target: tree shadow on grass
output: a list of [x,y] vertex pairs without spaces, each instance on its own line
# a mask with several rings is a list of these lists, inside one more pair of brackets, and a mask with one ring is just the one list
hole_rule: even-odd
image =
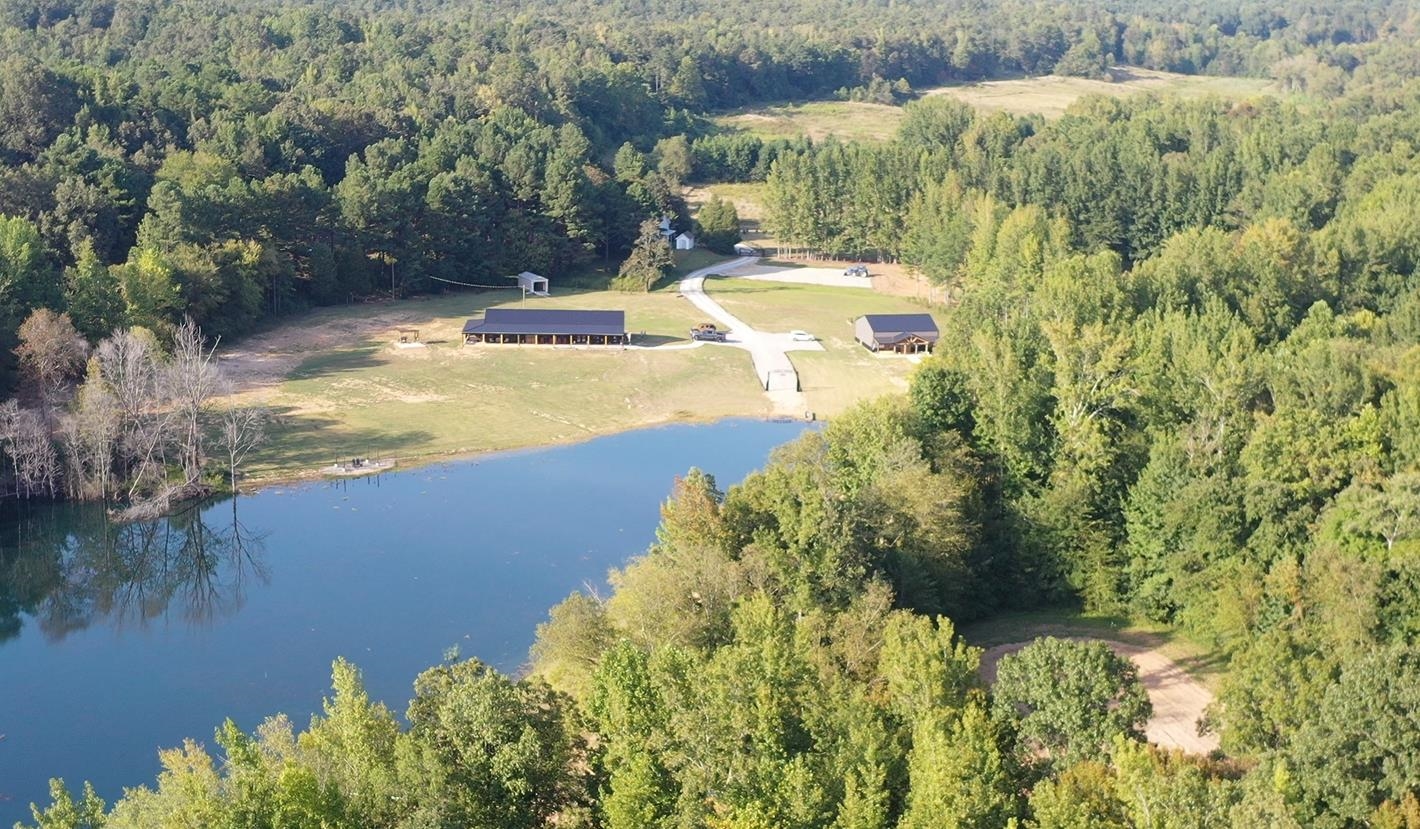
[[282,472],[295,473],[311,471],[351,457],[379,458],[408,457],[415,447],[427,444],[434,436],[423,430],[396,430],[353,429],[331,418],[307,414],[294,414],[290,408],[275,410],[276,424],[271,431],[271,441],[253,461],[252,465],[263,468],[276,467]]
[[323,376],[372,368],[382,365],[377,356],[382,346],[369,343],[358,347],[319,354],[308,358],[288,374],[286,380],[304,380],[315,379]]

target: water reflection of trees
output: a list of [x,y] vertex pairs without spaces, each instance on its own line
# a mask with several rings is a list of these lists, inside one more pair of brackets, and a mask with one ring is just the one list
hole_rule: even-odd
[[200,626],[239,610],[250,584],[267,582],[263,534],[254,533],[239,520],[234,502],[230,513],[222,509],[193,509],[159,520],[120,524],[111,522],[101,508],[70,504],[16,509],[12,514],[0,516],[0,643],[19,634],[23,615],[30,615],[47,638],[56,640],[97,623],[120,627],[141,626],[162,618]]

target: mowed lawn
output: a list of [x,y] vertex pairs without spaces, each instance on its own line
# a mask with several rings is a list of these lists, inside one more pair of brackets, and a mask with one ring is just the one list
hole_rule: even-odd
[[[537,346],[462,346],[459,333],[466,318],[488,306],[518,305],[521,298],[516,292],[500,291],[378,306],[323,312],[265,337],[298,352],[315,341],[282,377],[249,393],[263,400],[281,416],[268,443],[250,465],[254,478],[289,477],[309,473],[338,459],[356,457],[416,459],[558,443],[668,421],[771,414],[746,352],[723,348],[620,349]],[[551,298],[528,298],[527,308],[625,309],[633,343],[676,346],[688,342],[688,329],[702,318],[671,286],[650,294],[556,291]],[[423,347],[400,346],[399,329],[418,328]],[[338,342],[340,332],[360,322],[366,333]]]
[[824,352],[794,351],[788,355],[799,373],[801,386],[809,409],[819,416],[829,417],[862,400],[905,391],[916,363],[900,355],[873,354],[854,340],[853,320],[864,314],[931,313],[941,328],[945,319],[941,312],[904,299],[867,290],[717,277],[707,281],[706,290],[731,313],[758,329],[771,331],[804,330],[817,337],[824,347]]

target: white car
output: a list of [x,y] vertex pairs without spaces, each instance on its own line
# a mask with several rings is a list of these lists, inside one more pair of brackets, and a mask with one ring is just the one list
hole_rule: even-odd
[[793,330],[789,332],[789,336],[792,341],[803,342],[811,342],[816,341],[816,337],[806,331],[800,330]]

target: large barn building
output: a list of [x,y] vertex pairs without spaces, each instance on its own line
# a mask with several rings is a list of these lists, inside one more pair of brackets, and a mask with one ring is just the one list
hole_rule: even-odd
[[563,345],[624,345],[628,340],[625,323],[625,312],[620,310],[578,310],[489,308],[482,319],[468,319],[462,331],[464,343]]
[[939,338],[939,330],[933,318],[927,314],[870,314],[858,318],[855,322],[855,338],[871,351],[891,351],[896,353],[911,354],[932,351]]

